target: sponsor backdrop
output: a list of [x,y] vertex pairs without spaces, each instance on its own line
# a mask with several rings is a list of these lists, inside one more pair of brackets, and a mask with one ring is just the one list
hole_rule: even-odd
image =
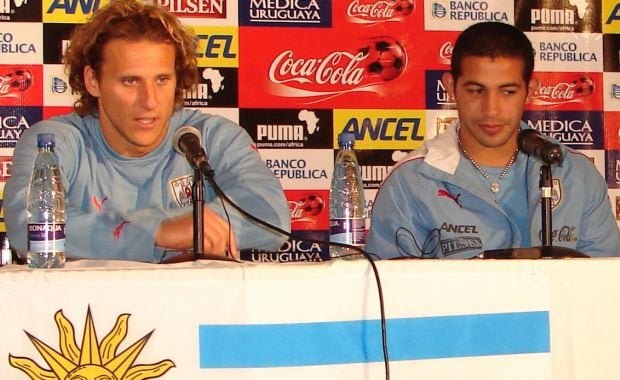
[[[298,236],[323,241],[328,239],[329,188],[338,134],[343,131],[355,132],[365,187],[367,216],[371,214],[374,195],[391,166],[409,151],[440,132],[456,118],[456,111],[439,79],[448,70],[452,47],[460,31],[475,22],[489,20],[511,23],[527,33],[536,51],[536,76],[541,85],[523,117],[528,124],[590,157],[607,182],[616,220],[620,220],[620,3],[610,0],[500,0],[476,1],[416,0],[149,0],[163,5],[193,29],[201,40],[197,54],[202,83],[186,96],[186,106],[223,115],[241,124],[254,139],[266,164],[281,181],[289,201],[293,230]],[[22,132],[39,120],[71,111],[73,97],[61,61],[71,30],[110,0],[0,0],[0,195],[11,172],[12,151]],[[244,258],[257,261],[317,261],[327,258],[326,245],[293,238],[277,252],[248,252]],[[6,231],[2,214],[0,234]]]

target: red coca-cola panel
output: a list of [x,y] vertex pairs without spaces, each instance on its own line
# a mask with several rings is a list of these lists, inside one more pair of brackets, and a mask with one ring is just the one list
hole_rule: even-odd
[[41,106],[43,102],[42,84],[43,80],[42,65],[0,65],[0,105],[12,106],[16,105],[33,106]]
[[291,217],[291,230],[327,230],[329,227],[329,190],[286,190],[285,193],[288,200]]
[[603,111],[603,84],[602,73],[598,72],[594,73],[590,72],[535,72],[534,77],[539,83],[538,87],[534,95],[526,105],[526,109],[531,110],[568,110],[591,111]]
[[422,1],[410,0],[341,0],[332,2],[333,10],[333,26],[336,28],[364,28],[368,29],[372,28],[395,31],[398,30],[399,34],[415,33],[424,31],[424,16],[423,12]]
[[304,107],[325,108],[423,108],[425,91],[423,70],[417,64],[416,50],[420,42],[409,36],[379,32],[374,29],[360,29],[353,33],[346,30],[310,28],[291,28],[287,29],[247,27],[240,29],[239,107],[292,108]]

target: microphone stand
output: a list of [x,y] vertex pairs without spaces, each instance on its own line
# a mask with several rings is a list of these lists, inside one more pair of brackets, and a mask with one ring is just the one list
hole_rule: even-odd
[[204,254],[204,232],[203,234],[204,220],[203,208],[205,203],[204,196],[204,177],[201,168],[194,168],[194,178],[192,186],[193,219],[193,252],[194,260],[200,259]]
[[555,258],[578,257],[590,257],[574,249],[558,246],[552,246],[552,231],[552,205],[551,207],[552,197],[553,183],[550,163],[546,163],[540,167],[540,176],[539,185],[541,192],[541,221],[542,245],[539,249],[541,258]]
[[205,255],[204,248],[204,215],[203,210],[205,202],[204,194],[205,176],[206,175],[209,181],[213,179],[214,173],[209,164],[205,153],[204,157],[200,157],[200,159],[192,159],[192,165],[194,168],[194,178],[192,188],[193,218],[193,243],[194,261],[203,258],[210,258],[211,255]]
[[203,209],[205,201],[204,196],[204,187],[205,181],[204,174],[209,182],[213,181],[213,171],[206,161],[197,165],[191,164],[194,168],[194,178],[192,186],[193,220],[193,254],[181,254],[161,262],[166,264],[183,262],[193,260],[205,259],[214,260],[223,260],[221,256],[213,254],[206,254],[204,251],[204,218]]
[[477,258],[490,259],[534,259],[547,258],[590,257],[574,249],[558,246],[552,246],[552,235],[553,231],[552,226],[552,196],[553,184],[551,168],[550,164],[546,163],[541,166],[540,171],[539,187],[541,191],[541,234],[542,246],[538,247],[488,250],[481,253]]
[[551,207],[553,183],[552,179],[551,168],[549,164],[543,164],[540,169],[540,174],[539,187],[541,191],[541,208],[542,230],[542,247],[550,247],[552,244],[552,224]]

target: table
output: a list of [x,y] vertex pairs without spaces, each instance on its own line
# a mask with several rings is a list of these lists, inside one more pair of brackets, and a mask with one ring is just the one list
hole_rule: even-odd
[[[0,268],[0,379],[32,379],[17,367],[45,370],[60,378],[99,372],[167,379],[385,379],[382,354],[378,292],[371,267],[364,260],[315,263],[262,264],[206,261],[161,265],[127,262],[86,260],[69,263],[64,270],[30,270],[16,265]],[[620,379],[620,258],[603,259],[517,260],[402,260],[377,262],[384,298],[392,379]]]

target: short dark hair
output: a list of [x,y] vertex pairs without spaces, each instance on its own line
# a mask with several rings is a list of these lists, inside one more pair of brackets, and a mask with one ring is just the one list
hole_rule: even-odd
[[451,62],[451,73],[455,81],[462,75],[462,61],[464,57],[514,58],[522,60],[524,64],[523,71],[523,78],[527,84],[531,80],[534,67],[534,50],[530,41],[524,33],[515,27],[506,23],[496,22],[482,22],[473,25],[464,30],[457,39],[452,53]]

